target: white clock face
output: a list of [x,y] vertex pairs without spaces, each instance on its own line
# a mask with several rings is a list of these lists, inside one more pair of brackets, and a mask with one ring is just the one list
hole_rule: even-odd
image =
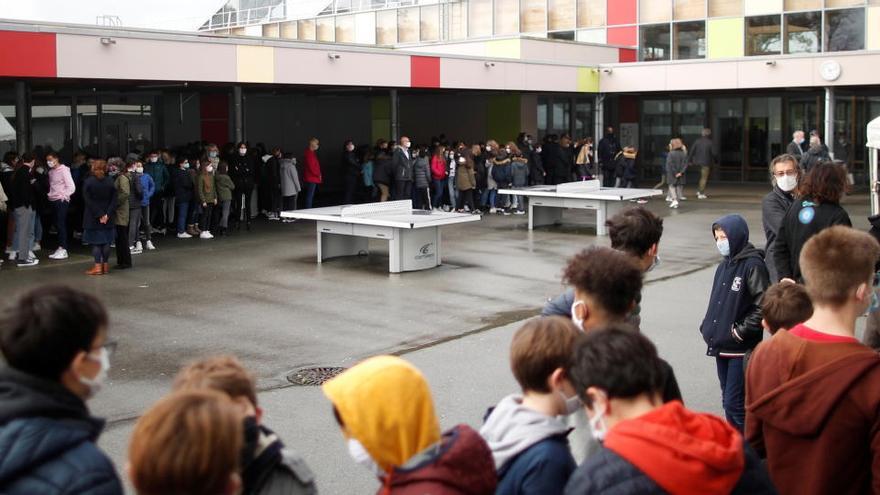
[[821,66],[820,70],[822,78],[828,81],[832,81],[836,80],[840,77],[841,73],[841,66],[835,61],[825,61]]

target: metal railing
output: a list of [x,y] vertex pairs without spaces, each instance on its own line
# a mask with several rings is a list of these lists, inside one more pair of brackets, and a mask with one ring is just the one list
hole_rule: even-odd
[[287,16],[286,2],[282,2],[276,5],[258,7],[242,10],[232,10],[215,13],[205,24],[200,27],[200,31],[209,31],[242,27],[273,22],[285,21]]

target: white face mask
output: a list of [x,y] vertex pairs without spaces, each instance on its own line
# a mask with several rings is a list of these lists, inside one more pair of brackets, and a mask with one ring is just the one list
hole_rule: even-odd
[[486,146],[486,151],[492,151],[492,146]]
[[463,157],[459,157],[458,162],[464,164],[462,163],[466,163],[466,159]]
[[48,161],[47,164],[50,168],[54,168],[57,164],[57,162],[53,161]]
[[139,167],[134,170],[138,173],[141,174],[142,174],[144,170],[143,167]]
[[509,153],[511,152],[511,148],[507,147],[506,149],[505,147],[505,152]]
[[206,169],[206,171],[210,173],[214,171],[213,166],[207,166]]
[[573,323],[574,323],[578,330],[583,331],[583,326],[584,320],[578,317],[576,314],[575,308],[579,305],[585,304],[581,301],[575,301],[571,307],[571,318]]
[[42,167],[37,167],[36,170],[37,173],[43,174],[45,171],[46,170]]
[[351,458],[358,464],[365,467],[372,473],[377,476],[383,475],[384,473],[371,457],[367,450],[364,447],[357,439],[351,438],[347,442],[348,451]]
[[94,378],[89,378],[82,376],[79,377],[79,381],[89,389],[88,398],[94,397],[99,392],[107,378],[110,367],[109,356],[108,352],[105,348],[101,348],[98,359],[89,354],[87,355],[87,359],[95,360],[100,363],[100,370]]
[[780,189],[786,192],[790,192],[796,188],[797,184],[797,176],[787,176],[780,177],[776,179],[776,183]]
[[240,148],[239,150],[239,154],[242,156],[246,155],[247,151],[247,149]]
[[349,151],[349,152],[354,150],[354,146],[350,144],[346,146],[347,151]]
[[573,414],[582,408],[583,404],[579,397],[576,395],[570,397],[566,397],[562,391],[558,391],[558,393],[563,400],[565,404],[565,411],[563,414],[567,416]]
[[158,157],[150,157],[149,160],[152,163],[157,163],[158,161]]
[[411,143],[409,142],[405,142],[404,145],[405,148],[408,149],[411,147]]
[[605,424],[604,417],[606,411],[602,408],[595,413],[589,420],[592,435],[595,440],[601,443],[605,440],[607,433],[607,425]]

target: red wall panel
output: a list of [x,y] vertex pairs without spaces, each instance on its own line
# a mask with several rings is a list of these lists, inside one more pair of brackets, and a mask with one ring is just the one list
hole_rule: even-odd
[[216,93],[212,94],[204,94],[200,96],[200,119],[201,139],[221,146],[229,141],[229,104],[228,95],[224,93]]
[[56,38],[54,33],[40,33],[5,31],[0,31],[0,76],[25,77],[56,77],[57,73],[56,56]]
[[637,55],[636,50],[630,49],[625,49],[621,48],[619,51],[619,63],[632,62],[637,62]]
[[637,0],[608,0],[607,5],[607,25],[635,24],[637,17]]
[[639,123],[638,101],[635,96],[627,95],[621,95],[618,100],[619,108],[619,121],[625,123]]
[[627,27],[609,27],[607,30],[607,43],[613,45],[635,46],[638,44],[637,39],[637,26],[629,26]]
[[435,57],[411,56],[411,87],[424,88],[440,88],[440,58]]

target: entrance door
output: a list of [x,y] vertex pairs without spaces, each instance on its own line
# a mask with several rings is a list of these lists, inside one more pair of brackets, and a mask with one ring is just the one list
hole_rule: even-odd
[[124,158],[128,153],[136,152],[142,155],[153,148],[153,129],[152,104],[103,104],[101,108],[102,138],[103,153],[107,156],[119,156]]

